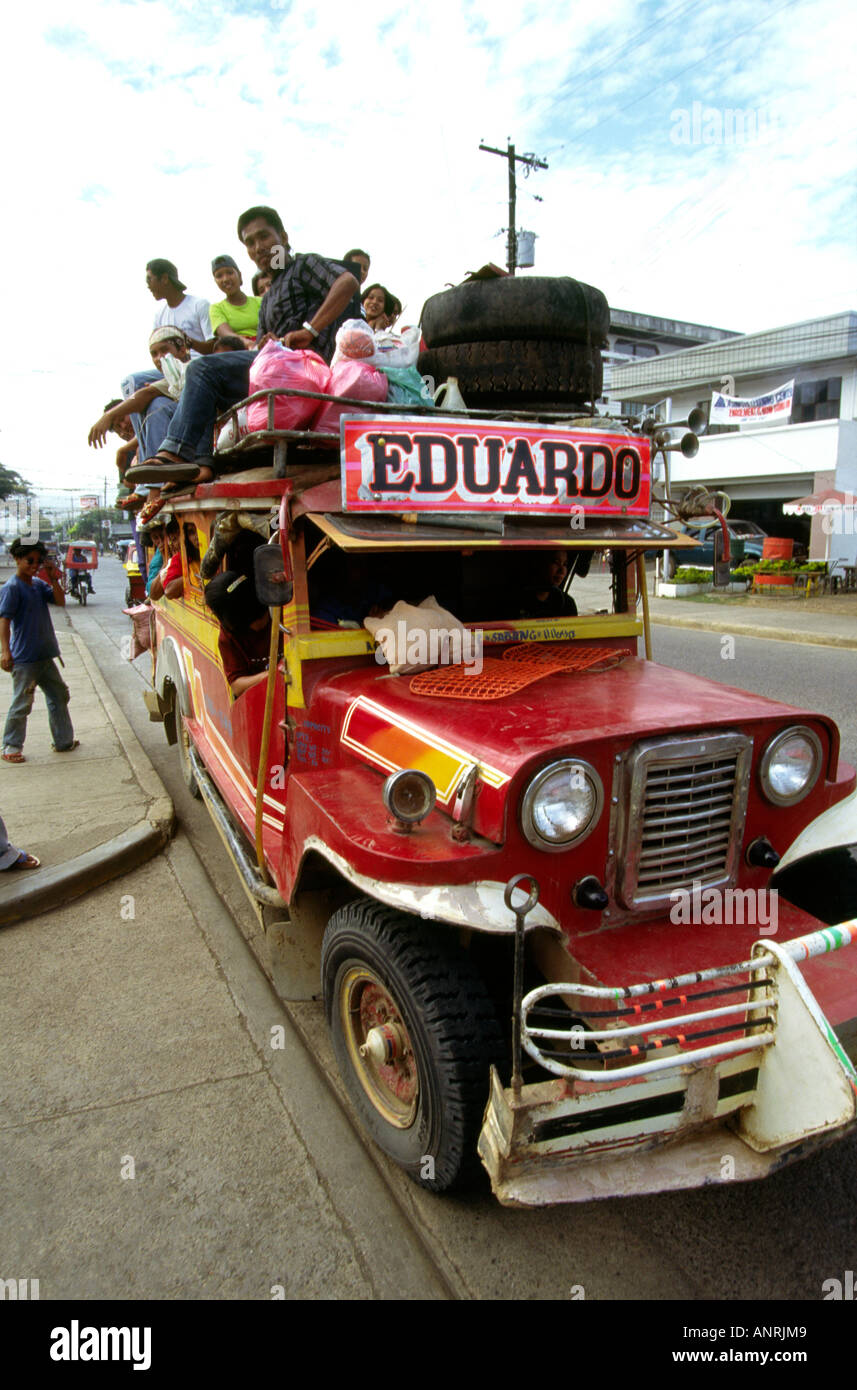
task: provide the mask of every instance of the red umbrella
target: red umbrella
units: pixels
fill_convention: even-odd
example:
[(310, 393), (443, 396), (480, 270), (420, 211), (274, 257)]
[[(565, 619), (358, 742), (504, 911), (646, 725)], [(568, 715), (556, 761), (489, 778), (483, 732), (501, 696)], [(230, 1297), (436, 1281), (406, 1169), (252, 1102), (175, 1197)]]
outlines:
[(794, 515), (814, 515), (829, 511), (838, 507), (854, 509), (857, 504), (857, 498), (852, 494), (832, 489), (826, 489), (821, 491), (784, 503), (783, 510), (785, 514)]

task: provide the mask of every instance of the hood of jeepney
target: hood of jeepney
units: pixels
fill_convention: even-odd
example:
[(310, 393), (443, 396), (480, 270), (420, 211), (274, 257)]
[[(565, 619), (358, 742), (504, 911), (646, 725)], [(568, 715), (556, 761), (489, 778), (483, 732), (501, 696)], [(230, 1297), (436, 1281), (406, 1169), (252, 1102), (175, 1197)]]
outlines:
[(738, 730), (756, 737), (759, 747), (777, 728), (796, 722), (811, 722), (829, 753), (828, 777), (835, 771), (840, 747), (836, 725), (822, 716), (631, 656), (621, 665), (600, 673), (554, 673), (514, 694), (491, 700), (443, 699), (411, 691), (411, 676), (380, 675), (364, 666), (323, 681), (314, 694), (311, 715), (339, 733), (340, 755), (347, 762), (349, 754), (377, 768), (383, 776), (403, 768), (421, 769), (433, 779), (440, 807), (451, 812), (457, 789), (472, 764), (478, 764), (479, 784), (473, 828), (495, 844), (504, 840), (509, 794), (550, 761), (571, 755), (591, 762), (609, 786), (612, 762), (641, 738), (687, 731)]

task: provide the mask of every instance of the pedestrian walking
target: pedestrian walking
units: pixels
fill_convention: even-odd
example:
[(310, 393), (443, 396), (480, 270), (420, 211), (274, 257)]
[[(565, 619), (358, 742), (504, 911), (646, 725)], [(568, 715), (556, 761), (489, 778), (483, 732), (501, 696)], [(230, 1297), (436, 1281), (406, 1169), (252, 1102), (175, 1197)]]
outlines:
[[(22, 751), (36, 687), (40, 687), (45, 695), (54, 751), (66, 752), (78, 746), (67, 707), (70, 693), (56, 665), (59, 649), (48, 606), (49, 601), (65, 606), (65, 597), (58, 568), (52, 559), (46, 560), (46, 548), (41, 542), (31, 543), (17, 538), (9, 547), (18, 571), (0, 589), (0, 668), (12, 674), (13, 697), (4, 728), (2, 757), (5, 762), (16, 764), (26, 761)], [(37, 578), (37, 570), (44, 564), (50, 583)]]

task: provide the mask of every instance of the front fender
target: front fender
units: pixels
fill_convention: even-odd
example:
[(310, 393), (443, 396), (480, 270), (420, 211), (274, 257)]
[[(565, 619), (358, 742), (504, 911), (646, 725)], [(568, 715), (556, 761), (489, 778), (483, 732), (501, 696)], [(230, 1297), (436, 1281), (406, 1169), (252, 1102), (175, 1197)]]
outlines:
[(770, 880), (770, 886), (790, 902), (830, 925), (838, 924), (857, 917), (857, 790), (820, 815), (793, 841)]

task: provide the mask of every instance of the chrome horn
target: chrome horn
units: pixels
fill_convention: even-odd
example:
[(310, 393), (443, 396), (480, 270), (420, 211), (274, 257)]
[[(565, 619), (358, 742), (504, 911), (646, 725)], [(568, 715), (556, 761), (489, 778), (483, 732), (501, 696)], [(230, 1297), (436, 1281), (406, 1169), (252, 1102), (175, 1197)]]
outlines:
[(642, 432), (653, 435), (662, 432), (685, 427), (696, 435), (704, 434), (708, 423), (706, 412), (698, 407), (694, 407), (686, 420), (666, 421), (659, 421), (653, 417), (647, 417), (642, 421), (640, 428)]
[(694, 458), (699, 450), (699, 441), (696, 434), (691, 432), (686, 432), (678, 443), (669, 443), (669, 434), (664, 430), (659, 430), (654, 437), (654, 443), (662, 452), (680, 451), (685, 458), (690, 459)]

